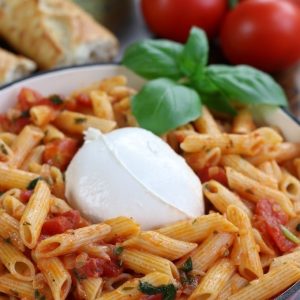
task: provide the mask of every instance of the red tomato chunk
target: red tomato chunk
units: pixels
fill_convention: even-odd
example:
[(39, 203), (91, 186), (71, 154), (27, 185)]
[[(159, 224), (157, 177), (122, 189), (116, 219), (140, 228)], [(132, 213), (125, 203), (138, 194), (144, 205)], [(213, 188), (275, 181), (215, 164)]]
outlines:
[(42, 228), (42, 234), (52, 236), (50, 235), (60, 234), (70, 229), (74, 229), (78, 228), (80, 221), (80, 216), (79, 212), (75, 210), (71, 210), (60, 215), (45, 221)]
[(281, 230), (280, 225), (284, 225), (288, 220), (288, 218), (279, 205), (268, 200), (264, 199), (258, 202), (256, 206), (255, 214), (254, 218), (256, 227), (260, 230), (263, 236), (267, 240), (269, 239), (274, 242), (280, 251), (285, 252), (292, 250), (296, 245), (285, 237)]
[(206, 182), (210, 180), (215, 180), (222, 184), (226, 186), (228, 185), (228, 183), (225, 171), (222, 167), (213, 166), (213, 167), (208, 166), (196, 172), (202, 183)]

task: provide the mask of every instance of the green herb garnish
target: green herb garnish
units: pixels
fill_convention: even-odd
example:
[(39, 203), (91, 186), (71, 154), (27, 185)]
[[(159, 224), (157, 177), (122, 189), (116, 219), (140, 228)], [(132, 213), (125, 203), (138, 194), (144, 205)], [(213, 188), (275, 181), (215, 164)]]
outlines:
[(149, 283), (140, 281), (139, 284), (139, 289), (143, 294), (150, 295), (162, 294), (162, 299), (165, 300), (175, 300), (176, 296), (176, 289), (174, 285), (173, 284), (163, 285), (156, 287)]
[(281, 87), (267, 74), (251, 67), (243, 65), (237, 66), (215, 65), (207, 65), (209, 48), (205, 33), (201, 29), (193, 28), (185, 45), (165, 40), (146, 40), (132, 44), (125, 52), (122, 62), (125, 66), (147, 79), (151, 79), (144, 86), (132, 99), (132, 111), (141, 127), (145, 128), (157, 134), (162, 134), (184, 124), (196, 120), (201, 114), (202, 103), (215, 110), (232, 115), (236, 113), (235, 104), (252, 105), (287, 106), (287, 100)]
[(27, 189), (28, 190), (33, 190), (38, 182), (38, 181), (43, 179), (42, 177), (38, 177), (34, 179), (28, 184)]
[(282, 225), (280, 225), (282, 232), (286, 238), (295, 243), (296, 244), (300, 244), (300, 239), (292, 233), (289, 229)]
[(34, 292), (34, 299), (39, 300), (46, 300), (46, 297), (39, 292), (39, 290), (35, 289)]
[(76, 279), (79, 281), (86, 279), (88, 277), (84, 274), (81, 274), (75, 267), (72, 271)]
[(298, 225), (297, 223), (296, 230), (296, 231), (300, 232), (300, 222)]
[(191, 257), (189, 257), (185, 262), (180, 269), (185, 272), (187, 273), (193, 270), (193, 265)]
[(63, 104), (64, 101), (63, 100), (59, 95), (53, 95), (49, 97), (49, 100), (55, 105), (59, 105)]
[(116, 248), (115, 246), (114, 253), (117, 257), (118, 256), (123, 252), (124, 248), (121, 246), (117, 246)]
[(20, 118), (29, 118), (30, 117), (30, 113), (29, 110), (24, 110), (26, 111), (22, 111), (20, 115)]
[(87, 121), (87, 119), (85, 118), (78, 117), (80, 118), (75, 118), (74, 121), (75, 124), (81, 124)]
[(1, 152), (5, 155), (8, 155), (8, 152), (4, 145), (5, 144), (0, 144), (0, 148)]

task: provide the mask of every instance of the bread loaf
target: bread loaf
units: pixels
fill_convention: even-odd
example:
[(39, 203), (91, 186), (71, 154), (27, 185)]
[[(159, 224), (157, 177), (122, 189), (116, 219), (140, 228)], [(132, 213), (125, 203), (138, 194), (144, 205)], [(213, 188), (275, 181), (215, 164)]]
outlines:
[(118, 42), (114, 35), (105, 28), (92, 19), (88, 14), (75, 4), (68, 0), (0, 0), (0, 35), (19, 52), (27, 56), (36, 61), (40, 68), (46, 69), (69, 65), (96, 62), (106, 62), (112, 60), (117, 53), (118, 47)]
[(24, 57), (16, 55), (0, 48), (0, 85), (19, 79), (27, 75), (28, 75), (36, 69), (36, 64), (32, 61)]

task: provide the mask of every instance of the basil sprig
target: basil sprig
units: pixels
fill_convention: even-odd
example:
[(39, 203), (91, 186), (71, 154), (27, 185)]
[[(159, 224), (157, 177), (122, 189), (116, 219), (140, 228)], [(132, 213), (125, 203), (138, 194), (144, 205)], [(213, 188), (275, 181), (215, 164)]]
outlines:
[(235, 104), (252, 105), (288, 106), (286, 97), (281, 87), (269, 75), (254, 68), (244, 65), (235, 66), (219, 65), (207, 65), (209, 48), (207, 39), (203, 30), (193, 27), (185, 45), (165, 40), (145, 40), (131, 45), (125, 52), (122, 63), (127, 67), (143, 77), (150, 80), (144, 86), (132, 99), (133, 113), (141, 127), (149, 130), (157, 134), (162, 134), (177, 127), (194, 120), (201, 116), (201, 109), (202, 103), (214, 110), (233, 115), (235, 111)]

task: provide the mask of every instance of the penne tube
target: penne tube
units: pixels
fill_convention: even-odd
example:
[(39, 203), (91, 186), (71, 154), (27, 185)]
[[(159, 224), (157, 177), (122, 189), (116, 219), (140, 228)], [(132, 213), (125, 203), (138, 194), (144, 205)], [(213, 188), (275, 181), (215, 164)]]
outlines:
[(10, 147), (1, 139), (0, 140), (0, 161), (3, 162), (9, 162), (7, 161), (12, 160), (14, 154)]
[(51, 195), (48, 186), (44, 180), (39, 180), (36, 185), (27, 205), (20, 221), (20, 234), (24, 244), (29, 248), (32, 249), (36, 247), (42, 228), (44, 222), (49, 212), (51, 200)]
[(260, 257), (261, 264), (263, 269), (266, 270), (264, 269), (269, 268), (274, 258), (274, 255), (272, 255), (262, 254)]
[(219, 128), (217, 123), (206, 106), (203, 106), (202, 109), (202, 114), (195, 122), (194, 120), (194, 125), (198, 132), (201, 133), (205, 133), (213, 136), (221, 134), (221, 130)]
[(261, 150), (263, 143), (263, 139), (260, 135), (253, 132), (253, 133), (244, 135), (232, 134), (223, 133), (217, 136), (213, 136), (206, 134), (198, 134), (188, 135), (180, 145), (181, 149), (187, 152), (193, 152), (191, 153), (202, 151), (216, 147), (220, 148), (224, 154), (237, 154), (253, 156), (257, 154)]
[(287, 264), (288, 263), (290, 263), (300, 268), (300, 251), (298, 250), (284, 255), (273, 258), (273, 260), (271, 263), (270, 267), (271, 269), (275, 268), (279, 266), (283, 266)]
[(223, 214), (226, 213), (227, 209), (229, 205), (235, 205), (242, 209), (250, 218), (252, 215), (252, 213), (250, 209), (243, 203), (239, 197), (224, 186), (218, 182), (214, 180), (210, 180), (203, 185), (203, 192), (206, 197), (214, 206), (217, 210)]
[(112, 89), (118, 86), (126, 86), (128, 82), (127, 78), (125, 76), (121, 75), (116, 75), (118, 76), (115, 76), (108, 78), (102, 80), (99, 85), (99, 89), (109, 93)]
[(67, 132), (71, 134), (81, 134), (90, 127), (98, 129), (104, 133), (110, 132), (112, 130), (116, 127), (116, 122), (114, 121), (103, 119), (96, 117), (75, 112), (65, 110), (59, 114), (54, 123), (61, 131)]
[(253, 131), (256, 127), (254, 123), (252, 115), (250, 111), (246, 109), (243, 109), (238, 112), (238, 114), (234, 117), (233, 121), (232, 130), (233, 133), (242, 134), (247, 134)]
[(54, 258), (38, 259), (36, 264), (43, 274), (51, 290), (54, 300), (65, 300), (71, 288), (71, 277), (69, 273), (65, 268), (59, 258), (53, 257)]
[(10, 215), (15, 218), (15, 219), (20, 220), (25, 210), (25, 205), (19, 200), (15, 197), (10, 195), (5, 196), (2, 201), (2, 206), (5, 211)]
[(228, 181), (229, 187), (235, 191), (240, 195), (246, 199), (255, 202), (257, 202), (262, 199), (271, 199), (278, 203), (285, 212), (290, 216), (295, 216), (295, 214), (292, 202), (287, 198), (285, 194), (277, 190), (269, 188), (250, 178), (238, 172), (231, 168), (227, 167), (226, 169), (226, 173)]
[(109, 257), (110, 250), (109, 246), (93, 244), (87, 244), (89, 245), (85, 245), (80, 248), (80, 251), (87, 253), (89, 256), (93, 257), (102, 258), (109, 261), (110, 259), (111, 261), (110, 255)]
[(300, 280), (300, 269), (297, 267), (289, 263), (275, 268), (262, 276), (260, 279), (250, 282), (250, 284), (241, 289), (236, 293), (229, 297), (228, 300), (258, 300), (256, 299), (265, 300), (270, 299), (277, 295), (284, 290), (294, 283)]
[(260, 250), (258, 251), (261, 253), (272, 256), (275, 256), (275, 251), (266, 244), (262, 237), (260, 233), (257, 229), (253, 227), (252, 229), (254, 238), (257, 245), (258, 245)]
[(112, 102), (118, 101), (125, 98), (129, 97), (129, 99), (132, 95), (136, 94), (136, 91), (133, 89), (127, 86), (114, 86), (108, 92), (110, 97), (113, 98)]
[(239, 267), (239, 271), (241, 275), (247, 279), (251, 280), (256, 278), (260, 278), (263, 274), (263, 272), (260, 260), (258, 251), (254, 237), (250, 220), (248, 216), (237, 206), (232, 205), (227, 208), (227, 217), (235, 226), (239, 228), (239, 242), (241, 254), (241, 259)]
[(182, 259), (177, 263), (177, 267), (180, 269), (189, 257), (191, 258), (193, 267), (191, 274), (196, 275), (203, 275), (218, 259), (223, 257), (228, 251), (234, 240), (234, 235), (226, 233), (218, 233), (216, 234), (212, 234), (192, 252)]
[(229, 299), (227, 298), (239, 290), (247, 285), (248, 285), (248, 281), (244, 278), (239, 275), (240, 274), (235, 273), (225, 285), (221, 291), (216, 299), (219, 300)]
[(111, 227), (106, 224), (96, 224), (85, 227), (80, 228), (75, 230), (71, 230), (66, 233), (58, 234), (43, 240), (37, 245), (36, 250), (36, 256), (39, 258), (47, 258), (72, 253), (76, 251), (83, 246), (103, 239), (110, 231)]
[(239, 172), (252, 179), (257, 181), (262, 184), (271, 188), (276, 189), (278, 188), (278, 184), (276, 180), (271, 176), (268, 175), (259, 169), (254, 166), (246, 160), (237, 155), (226, 155), (222, 156), (221, 164), (225, 167), (229, 167), (233, 169), (238, 172)]
[(196, 248), (198, 244), (190, 243), (173, 239), (157, 232), (151, 231), (142, 232), (138, 235), (129, 239), (122, 243), (123, 246), (127, 248), (133, 248), (145, 251), (153, 254), (159, 256), (166, 258), (170, 260), (176, 260), (190, 252)]
[(106, 293), (100, 296), (97, 300), (140, 300), (143, 295), (139, 288), (140, 283), (147, 283), (152, 285), (156, 287), (173, 283), (173, 278), (165, 274), (157, 272), (153, 272), (139, 279), (135, 278), (127, 281), (116, 289), (114, 291)]
[(103, 283), (103, 279), (101, 278), (89, 278), (82, 280), (82, 282), (81, 283), (85, 293), (85, 300), (95, 300), (97, 297), (101, 295)]
[(24, 245), (21, 238), (19, 231), (19, 223), (16, 219), (12, 217), (3, 210), (0, 210), (0, 235), (3, 239), (11, 241), (12, 245), (13, 245), (18, 249), (23, 252), (25, 249)]
[(217, 261), (213, 266), (207, 273), (196, 288), (192, 294), (187, 300), (216, 299), (218, 295), (226, 284), (235, 271), (235, 268), (231, 262), (228, 258), (224, 258)]
[(283, 193), (291, 200), (294, 202), (300, 201), (300, 181), (295, 177), (282, 168), (281, 171), (282, 176), (280, 181), (279, 182), (279, 190)]
[(12, 168), (10, 168), (2, 164), (0, 164), (0, 190), (6, 190), (14, 188), (25, 189), (26, 189), (31, 181), (39, 177), (37, 174), (32, 173)]
[(18, 135), (8, 132), (0, 132), (0, 138), (9, 148), (12, 145), (17, 136)]
[(33, 281), (35, 273), (35, 269), (33, 264), (21, 251), (16, 249), (11, 243), (9, 239), (4, 240), (0, 238), (0, 260), (14, 277), (20, 280), (27, 281)]
[(270, 176), (272, 176), (278, 182), (280, 181), (282, 176), (281, 169), (277, 162), (273, 159), (273, 160), (268, 161), (261, 163), (263, 164), (258, 165), (258, 168)]
[(202, 151), (194, 153), (185, 153), (184, 156), (185, 160), (194, 171), (200, 170), (207, 166), (217, 166), (219, 163), (221, 159), (222, 152), (220, 148), (219, 147), (215, 147), (211, 149), (207, 149), (206, 151)]
[(29, 111), (32, 122), (37, 126), (42, 127), (46, 125), (55, 119), (56, 115), (56, 113), (53, 108), (52, 108), (48, 105), (39, 105), (37, 106), (33, 106)]
[(64, 133), (62, 132), (54, 126), (50, 124), (48, 124), (48, 125), (44, 127), (44, 140), (43, 138), (44, 143), (48, 143), (54, 140), (59, 139), (64, 139), (65, 137)]
[(68, 211), (72, 210), (72, 209), (65, 200), (58, 198), (54, 196), (51, 197), (50, 211), (51, 213), (56, 214), (62, 214)]
[(108, 95), (104, 92), (100, 90), (94, 90), (90, 92), (90, 96), (94, 113), (96, 117), (109, 120), (114, 120), (114, 114), (111, 102)]
[(256, 129), (254, 133), (256, 135), (260, 135), (263, 139), (266, 144), (270, 145), (274, 145), (281, 144), (283, 141), (283, 137), (274, 129), (270, 127), (261, 127), (257, 129)]
[(154, 272), (158, 272), (166, 274), (171, 277), (178, 279), (179, 275), (178, 271), (175, 265), (171, 261), (161, 257), (148, 253), (137, 250), (131, 249), (124, 249), (119, 257), (122, 261), (124, 268), (132, 270), (137, 273), (144, 274), (148, 274)]
[(1, 292), (8, 295), (22, 299), (34, 300), (35, 298), (34, 294), (35, 294), (32, 284), (32, 282), (23, 281), (16, 278), (12, 275), (10, 274), (7, 274), (0, 276), (0, 292)]
[(183, 221), (163, 227), (156, 231), (174, 239), (180, 240), (188, 242), (199, 242), (203, 240), (209, 236), (213, 231), (234, 233), (238, 231), (238, 228), (236, 227), (225, 218), (221, 215), (216, 213), (205, 215), (199, 217), (192, 220)]
[(42, 164), (43, 162), (43, 154), (45, 149), (45, 145), (40, 145), (36, 147), (28, 154), (28, 155), (22, 164), (21, 169), (25, 170), (29, 170), (30, 163), (31, 164)]
[(109, 225), (111, 227), (111, 231), (110, 232), (104, 239), (105, 242), (111, 242), (119, 238), (126, 239), (136, 235), (140, 232), (140, 225), (135, 222), (132, 218), (124, 217), (120, 216), (122, 217), (118, 217), (110, 219), (104, 221), (104, 223)]
[(14, 155), (13, 156), (9, 163), (10, 166), (13, 167), (17, 168), (21, 166), (26, 157), (31, 151), (42, 139), (44, 135), (41, 129), (37, 127), (29, 125), (26, 125), (22, 130), (13, 143), (11, 147), (12, 150)]

